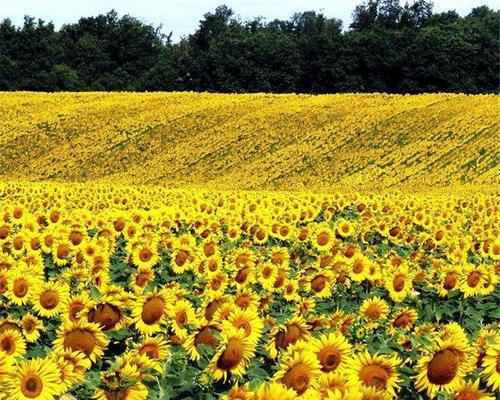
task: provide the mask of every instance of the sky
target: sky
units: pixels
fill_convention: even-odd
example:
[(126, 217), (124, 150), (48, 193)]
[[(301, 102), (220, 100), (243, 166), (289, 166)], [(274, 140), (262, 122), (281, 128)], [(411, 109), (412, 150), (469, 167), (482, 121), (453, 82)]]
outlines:
[[(360, 0), (78, 0), (0, 0), (0, 19), (9, 18), (17, 25), (21, 25), (25, 14), (48, 21), (52, 21), (58, 29), (64, 23), (76, 22), (81, 16), (94, 16), (115, 9), (120, 15), (129, 14), (155, 26), (163, 25), (162, 31), (167, 34), (173, 32), (172, 41), (178, 41), (180, 37), (185, 36), (194, 31), (205, 13), (212, 11), (219, 5), (225, 4), (231, 8), (243, 19), (248, 19), (259, 16), (268, 21), (275, 19), (287, 19), (296, 12), (310, 10), (323, 12), (327, 17), (341, 18), (344, 22), (344, 27), (348, 27), (354, 7), (362, 2)], [(460, 15), (465, 15), (474, 7), (484, 5), (497, 9), (500, 5), (500, 0), (434, 0), (434, 10), (438, 12), (448, 10), (456, 10)]]

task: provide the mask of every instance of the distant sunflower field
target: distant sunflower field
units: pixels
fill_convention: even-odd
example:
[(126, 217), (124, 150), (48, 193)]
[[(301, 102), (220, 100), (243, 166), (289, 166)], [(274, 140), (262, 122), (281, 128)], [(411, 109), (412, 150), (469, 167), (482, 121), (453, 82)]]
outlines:
[(495, 400), (500, 390), (500, 254), (498, 177), (498, 96), (452, 95), (395, 96), (391, 95), (228, 95), (181, 93), (60, 93), (56, 94), (0, 93), (0, 388), (0, 400), (294, 400)]

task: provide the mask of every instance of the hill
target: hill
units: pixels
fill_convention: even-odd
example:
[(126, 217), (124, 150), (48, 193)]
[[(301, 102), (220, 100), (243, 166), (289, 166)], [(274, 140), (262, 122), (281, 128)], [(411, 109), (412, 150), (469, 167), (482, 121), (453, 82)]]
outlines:
[(414, 191), (468, 184), (493, 186), (499, 173), (496, 140), (498, 136), (498, 96), (446, 94), (407, 95), (366, 94), (304, 95), (173, 93), (0, 93), (0, 147), (0, 180), (43, 180), (116, 182), (134, 184), (161, 184), (171, 187), (198, 187), (224, 189), (329, 190), (333, 188), (348, 190), (370, 190), (398, 189)]

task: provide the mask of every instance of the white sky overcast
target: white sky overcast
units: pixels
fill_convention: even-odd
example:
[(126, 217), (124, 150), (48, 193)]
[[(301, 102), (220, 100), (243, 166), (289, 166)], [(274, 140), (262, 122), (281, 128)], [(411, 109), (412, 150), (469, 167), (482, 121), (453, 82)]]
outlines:
[[(162, 24), (164, 33), (173, 32), (173, 40), (177, 41), (180, 37), (193, 32), (205, 13), (212, 11), (219, 5), (225, 4), (231, 8), (243, 19), (247, 19), (259, 16), (263, 17), (268, 21), (278, 18), (287, 19), (295, 12), (312, 10), (323, 12), (326, 16), (339, 18), (344, 21), (344, 27), (347, 28), (351, 19), (351, 14), (356, 5), (360, 4), (362, 0), (78, 0), (0, 0), (0, 19), (9, 18), (17, 25), (21, 25), (25, 14), (48, 21), (52, 21), (58, 29), (62, 24), (76, 22), (81, 16), (93, 16), (115, 9), (120, 15), (129, 14), (155, 26)], [(436, 12), (447, 10), (455, 10), (462, 15), (467, 14), (473, 7), (484, 5), (497, 9), (500, 5), (500, 0), (434, 0), (434, 8)]]

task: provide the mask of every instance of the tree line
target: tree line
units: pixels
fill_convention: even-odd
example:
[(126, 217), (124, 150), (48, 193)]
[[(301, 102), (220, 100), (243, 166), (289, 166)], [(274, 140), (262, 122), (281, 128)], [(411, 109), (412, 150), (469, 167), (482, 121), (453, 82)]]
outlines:
[(486, 93), (497, 92), (499, 87), (499, 11), (484, 6), (472, 9), (464, 18), (453, 11), (434, 13), (432, 3), (422, 0), (402, 4), (397, 0), (368, 0), (356, 7), (349, 28), (343, 29), (343, 21), (312, 11), (297, 13), (287, 20), (265, 21), (259, 18), (241, 20), (229, 7), (221, 6), (203, 16), (196, 31), (175, 43), (157, 27), (145, 23), (129, 15), (119, 17), (115, 11), (93, 17), (82, 18), (76, 23), (66, 24), (56, 30), (53, 23), (26, 16), (22, 26), (15, 26), (8, 18), (0, 22), (0, 90), (67, 91), (152, 91), (275, 92), (323, 93), (342, 92), (378, 92), (401, 93), (444, 92)]

